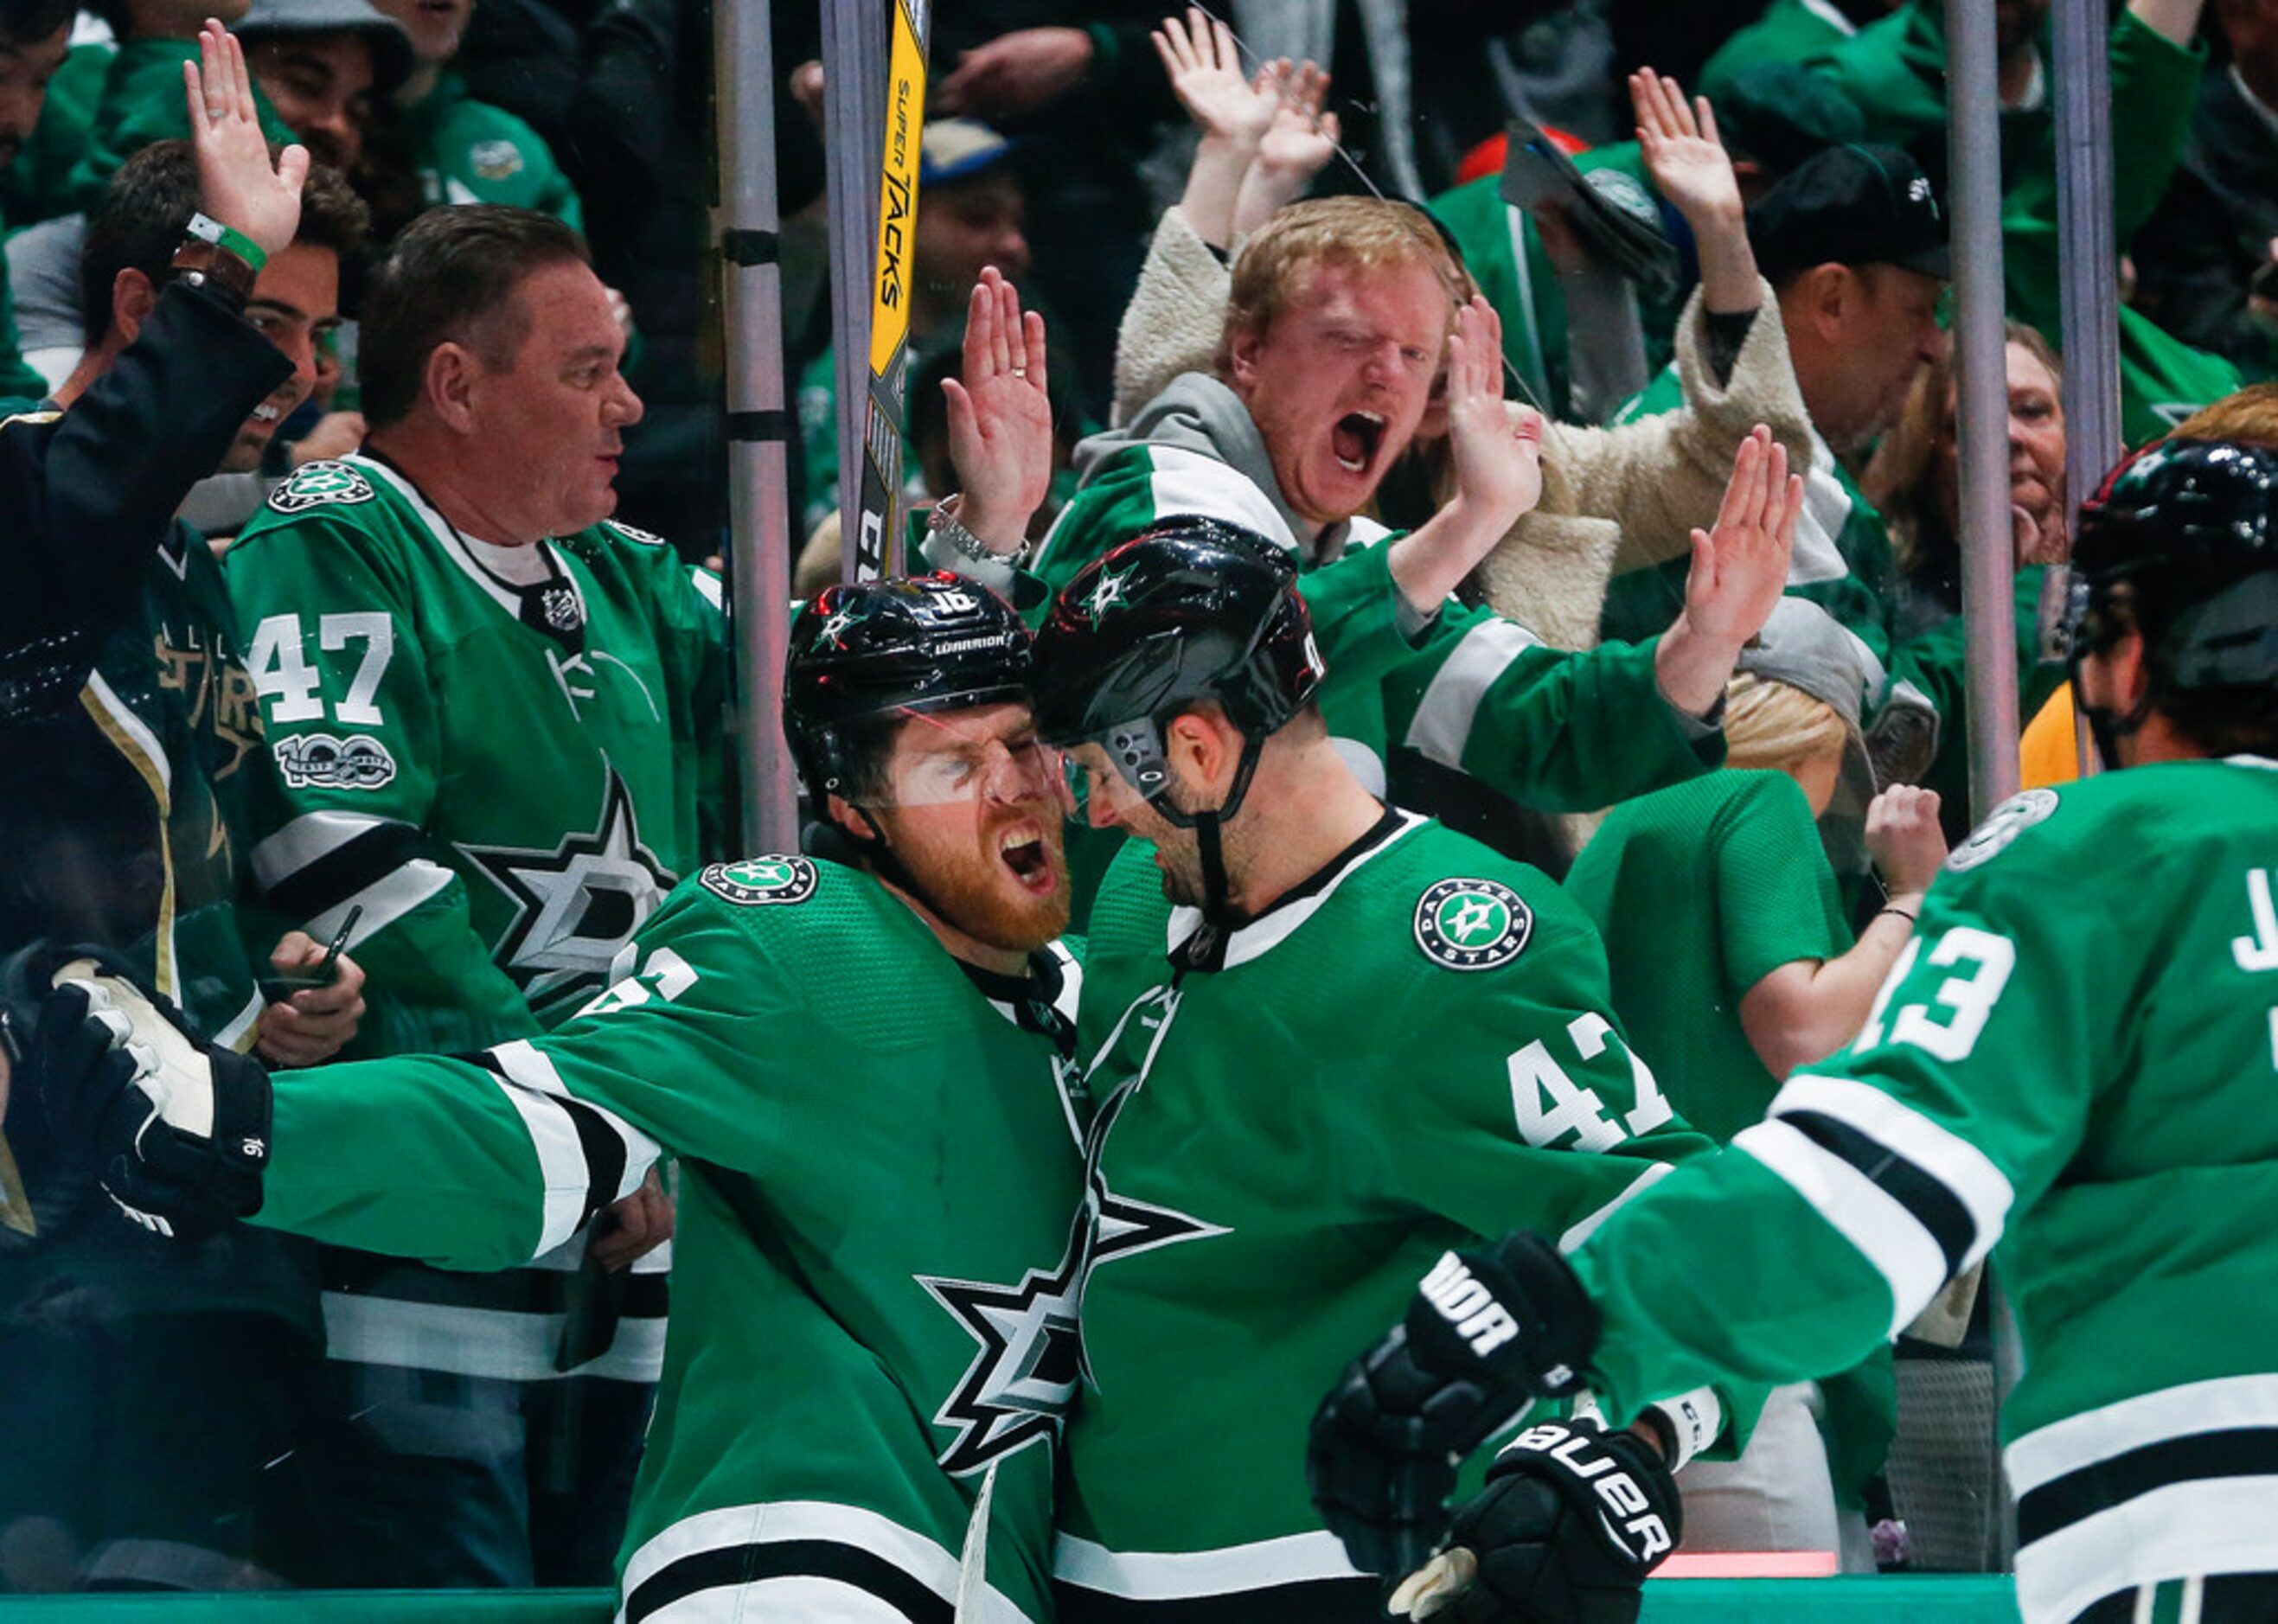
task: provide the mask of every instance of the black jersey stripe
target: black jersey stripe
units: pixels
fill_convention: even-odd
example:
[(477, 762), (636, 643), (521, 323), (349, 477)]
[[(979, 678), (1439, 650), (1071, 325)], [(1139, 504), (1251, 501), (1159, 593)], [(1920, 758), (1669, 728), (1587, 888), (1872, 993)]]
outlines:
[(1142, 1600), (1113, 1596), (1061, 1581), (1054, 1585), (1055, 1611), (1060, 1624), (1380, 1624), (1384, 1616), (1379, 1604), (1380, 1582), (1372, 1577), (1303, 1580), (1260, 1590), (1187, 1597)]
[(2021, 1547), (2046, 1537), (2104, 1510), (2171, 1485), (2190, 1482), (2249, 1476), (2278, 1476), (2278, 1426), (2221, 1430), (2153, 1442), (2066, 1474), (2028, 1491), (2017, 1503), (2018, 1536)]
[(291, 918), (310, 919), (339, 905), (386, 878), (421, 854), (423, 839), (416, 826), (398, 820), (384, 819), (274, 881), (266, 890), (265, 900)]
[(1943, 1254), (1948, 1277), (1960, 1272), (1978, 1237), (1978, 1227), (1967, 1205), (1947, 1185), (1919, 1165), (1856, 1127), (1824, 1112), (1804, 1109), (1780, 1111), (1773, 1119), (1793, 1128), (1822, 1150), (1846, 1163), (1906, 1208), (1930, 1235)]
[[(433, 1269), (395, 1258), (345, 1248), (323, 1248), (319, 1283), (324, 1290), (437, 1307), (531, 1315), (567, 1313), (576, 1271), (524, 1268), (489, 1272), (467, 1272)], [(623, 1315), (633, 1318), (662, 1317), (669, 1308), (669, 1275), (666, 1271), (629, 1271), (622, 1277)]]
[(696, 1552), (667, 1564), (638, 1585), (624, 1600), (626, 1624), (636, 1624), (677, 1601), (705, 1590), (734, 1587), (775, 1578), (811, 1577), (834, 1581), (864, 1591), (899, 1612), (912, 1624), (952, 1624), (954, 1607), (920, 1580), (874, 1553), (849, 1544), (821, 1538), (743, 1544)]

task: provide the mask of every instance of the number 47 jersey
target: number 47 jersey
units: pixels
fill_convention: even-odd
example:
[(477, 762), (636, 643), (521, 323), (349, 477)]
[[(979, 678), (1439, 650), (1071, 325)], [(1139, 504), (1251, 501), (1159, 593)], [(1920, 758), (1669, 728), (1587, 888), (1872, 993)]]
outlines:
[(362, 456), (306, 465), (276, 492), (226, 560), (287, 808), (260, 828), (252, 866), (270, 903), (321, 939), (330, 939), (355, 905), (363, 910), (349, 944), (370, 975), (370, 1010), (356, 1054), (469, 1050), (547, 1027), (597, 990), (615, 955), (711, 844), (703, 832), (717, 805), (724, 649), (721, 613), (668, 546), (614, 523), (517, 548), (490, 546), (455, 530), (393, 465)]
[(1789, 1079), (1762, 1123), (1741, 1132), (1724, 1155), (1678, 1172), (1606, 1224), (1573, 1257), (1606, 1322), (1591, 1380), (1614, 1414), (1727, 1372), (1784, 1381), (1841, 1370), (1908, 1323), (1945, 1279), (2000, 1247), (1993, 1262), (2018, 1313), (2026, 1370), (2004, 1411), (2005, 1460), (2018, 1506), (2018, 1600), (2030, 1624), (2068, 1619), (2114, 1593), (2195, 1575), (2278, 1571), (2278, 762), (2240, 758), (2141, 766), (2012, 798), (1953, 852), (1858, 1038), (1846, 1052)]

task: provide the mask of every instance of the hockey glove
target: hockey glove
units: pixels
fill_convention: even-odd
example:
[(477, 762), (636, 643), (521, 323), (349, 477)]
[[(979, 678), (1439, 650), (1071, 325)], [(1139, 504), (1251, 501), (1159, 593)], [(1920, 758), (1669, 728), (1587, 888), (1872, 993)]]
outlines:
[(1545, 1422), (1525, 1430), (1502, 1452), (1481, 1492), (1455, 1513), (1447, 1549), (1395, 1590), (1389, 1605), (1393, 1614), (1456, 1624), (1635, 1624), (1644, 1578), (1682, 1537), (1680, 1498), (1671, 1473), (1652, 1445), (1629, 1431), (1603, 1432), (1594, 1422)]
[(1494, 1431), (1519, 1418), (1537, 1398), (1572, 1392), (1599, 1335), (1599, 1317), (1571, 1268), (1548, 1240), (1520, 1231), (1487, 1249), (1444, 1254), (1424, 1280), (1404, 1321), (1347, 1369), (1311, 1422), (1307, 1470), (1312, 1503), (1357, 1567), (1369, 1572), (1397, 1575), (1419, 1567), (1439, 1543), (1459, 1460)]
[(57, 1140), (93, 1160), (98, 1184), (129, 1219), (160, 1235), (187, 1239), (258, 1210), (270, 1132), (271, 1092), (267, 1071), (253, 1058), (199, 1043), (186, 1034), (179, 1011), (89, 957), (74, 959), (55, 972), (25, 1060)]

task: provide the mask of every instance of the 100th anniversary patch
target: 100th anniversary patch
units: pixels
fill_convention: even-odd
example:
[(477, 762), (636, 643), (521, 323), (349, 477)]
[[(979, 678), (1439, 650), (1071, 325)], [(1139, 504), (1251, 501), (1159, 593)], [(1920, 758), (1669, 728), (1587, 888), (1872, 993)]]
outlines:
[(1531, 937), (1533, 912), (1512, 888), (1495, 881), (1479, 879), (1448, 879), (1432, 885), (1418, 900), (1414, 919), (1415, 940), (1426, 957), (1449, 968), (1465, 972), (1494, 969), (1518, 957)]
[(735, 904), (751, 906), (797, 903), (806, 900), (817, 889), (818, 877), (814, 863), (801, 856), (768, 856), (731, 863), (710, 865), (701, 871), (698, 879), (703, 887)]

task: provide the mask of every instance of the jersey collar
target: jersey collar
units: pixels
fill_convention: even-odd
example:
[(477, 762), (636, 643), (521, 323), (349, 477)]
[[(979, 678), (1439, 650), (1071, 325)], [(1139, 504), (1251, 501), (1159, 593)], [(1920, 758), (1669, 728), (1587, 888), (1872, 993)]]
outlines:
[(1206, 972), (1234, 968), (1259, 957), (1294, 934), (1352, 873), (1426, 822), (1423, 817), (1388, 807), (1374, 825), (1309, 878), (1226, 933), (1206, 925), (1199, 908), (1174, 906), (1167, 923), (1167, 953), (1176, 971)]
[[(486, 568), (473, 554), (460, 532), (431, 505), (407, 474), (392, 463), (371, 454), (357, 453), (340, 459), (395, 492), (406, 502), (441, 553), (510, 617), (522, 619), (523, 596)], [(533, 545), (541, 549), (556, 580), (564, 583), (576, 600), (579, 624), (588, 623), (591, 615), (575, 575), (566, 569), (553, 539), (542, 539)]]

